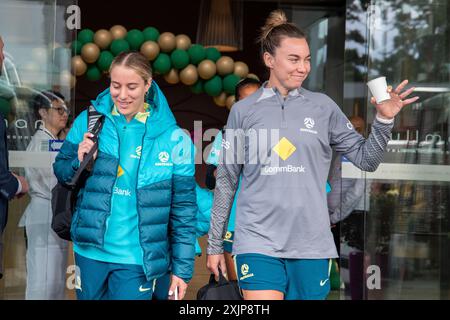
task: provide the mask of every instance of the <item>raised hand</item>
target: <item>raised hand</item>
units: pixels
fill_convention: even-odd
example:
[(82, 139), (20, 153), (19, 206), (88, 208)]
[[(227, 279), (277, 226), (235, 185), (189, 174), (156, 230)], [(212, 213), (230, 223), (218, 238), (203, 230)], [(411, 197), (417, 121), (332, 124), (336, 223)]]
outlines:
[(401, 110), (405, 106), (417, 101), (419, 98), (418, 96), (406, 99), (410, 94), (414, 91), (415, 87), (411, 87), (403, 92), (402, 91), (407, 84), (408, 84), (408, 80), (403, 80), (394, 91), (391, 86), (388, 86), (388, 91), (390, 95), (390, 99), (377, 104), (373, 96), (370, 101), (373, 105), (374, 104), (380, 117), (386, 119), (391, 119), (395, 117)]

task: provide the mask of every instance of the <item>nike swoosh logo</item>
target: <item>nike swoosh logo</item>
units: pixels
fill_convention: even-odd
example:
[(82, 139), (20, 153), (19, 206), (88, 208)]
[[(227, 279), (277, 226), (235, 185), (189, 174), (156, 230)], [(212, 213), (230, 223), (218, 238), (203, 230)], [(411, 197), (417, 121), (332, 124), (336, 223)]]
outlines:
[(150, 290), (153, 288), (143, 288), (142, 285), (139, 287), (139, 292), (145, 292)]
[(321, 280), (320, 282), (320, 286), (324, 286), (329, 279), (325, 279), (327, 280)]

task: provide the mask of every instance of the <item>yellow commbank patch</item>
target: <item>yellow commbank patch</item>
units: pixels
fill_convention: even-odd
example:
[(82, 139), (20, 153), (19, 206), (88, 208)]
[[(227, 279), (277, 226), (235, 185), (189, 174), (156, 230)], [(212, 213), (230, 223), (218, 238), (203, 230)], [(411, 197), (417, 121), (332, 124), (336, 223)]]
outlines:
[(117, 177), (118, 177), (122, 176), (124, 173), (124, 171), (120, 165), (118, 166)]
[(281, 159), (285, 160), (289, 158), (296, 150), (296, 147), (286, 138), (284, 137), (274, 146), (273, 151), (275, 152), (279, 155)]

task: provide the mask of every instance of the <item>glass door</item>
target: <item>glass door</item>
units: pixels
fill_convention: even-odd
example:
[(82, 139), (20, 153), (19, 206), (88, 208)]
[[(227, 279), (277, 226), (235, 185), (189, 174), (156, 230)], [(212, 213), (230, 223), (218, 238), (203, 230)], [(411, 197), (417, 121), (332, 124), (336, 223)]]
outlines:
[[(396, 0), (373, 0), (369, 1), (347, 1), (348, 15), (352, 15), (355, 28), (349, 41), (350, 32), (347, 20), (346, 76), (353, 88), (357, 88), (366, 93), (365, 82), (379, 76), (385, 76), (390, 84), (396, 87), (404, 78), (409, 80), (409, 86), (416, 86), (414, 94), (421, 98), (418, 102), (405, 108), (396, 118), (391, 140), (382, 163), (375, 173), (362, 173), (347, 162), (342, 164), (342, 178), (365, 179), (365, 209), (357, 219), (360, 225), (353, 224), (341, 227), (341, 248), (346, 247), (346, 259), (348, 275), (346, 297), (356, 299), (450, 299), (449, 280), (450, 267), (449, 228), (450, 166), (449, 160), (450, 122), (450, 3), (445, 0), (416, 0), (407, 2)], [(349, 104), (364, 106), (361, 113), (368, 125), (367, 134), (375, 116), (375, 110), (367, 98), (363, 99), (347, 89), (344, 98)], [(355, 247), (351, 233), (361, 235)], [(351, 62), (347, 57), (353, 57)]]
[[(68, 243), (59, 242), (50, 230), (51, 216), (50, 191), (56, 181), (52, 168), (52, 163), (65, 135), (59, 125), (62, 134), (56, 137), (55, 129), (55, 119), (48, 115), (68, 116), (68, 112), (62, 110), (65, 105), (70, 111), (70, 103), (74, 94), (74, 78), (71, 72), (71, 50), (70, 46), (75, 30), (69, 29), (67, 22), (71, 15), (69, 8), (77, 2), (70, 0), (1, 0), (0, 5), (0, 35), (4, 43), (4, 53), (5, 57), (0, 78), (0, 109), (6, 124), (10, 171), (25, 177), (30, 187), (30, 191), (26, 196), (9, 201), (9, 213), (6, 228), (0, 236), (0, 259), (2, 258), (0, 286), (0, 299), (63, 299), (66, 295), (66, 278), (68, 251)], [(66, 125), (70, 126), (70, 118)]]

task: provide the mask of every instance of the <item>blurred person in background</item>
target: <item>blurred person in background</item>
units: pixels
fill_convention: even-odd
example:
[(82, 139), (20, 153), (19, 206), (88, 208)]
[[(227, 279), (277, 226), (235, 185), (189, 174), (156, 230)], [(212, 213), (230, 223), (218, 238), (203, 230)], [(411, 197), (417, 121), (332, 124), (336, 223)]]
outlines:
[[(3, 276), (3, 232), (6, 226), (8, 215), (8, 202), (16, 196), (20, 197), (28, 192), (28, 184), (24, 177), (16, 175), (9, 171), (8, 150), (6, 134), (6, 126), (5, 119), (0, 111), (0, 280)], [(0, 35), (0, 77), (3, 67), (4, 55), (3, 50), (4, 44)]]
[(27, 240), (26, 261), (27, 269), (26, 300), (62, 300), (65, 296), (65, 280), (68, 250), (68, 241), (59, 238), (51, 227), (52, 215), (51, 192), (57, 181), (51, 166), (55, 160), (58, 149), (52, 149), (58, 144), (60, 145), (65, 137), (65, 129), (67, 124), (69, 112), (61, 93), (53, 91), (43, 91), (34, 98), (33, 107), (37, 119), (43, 121), (33, 136), (26, 150), (28, 152), (42, 152), (51, 154), (51, 162), (47, 168), (31, 167), (25, 167), (25, 176), (30, 185), (30, 194), (31, 200), (19, 222), (19, 226), (24, 226)]

